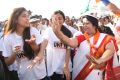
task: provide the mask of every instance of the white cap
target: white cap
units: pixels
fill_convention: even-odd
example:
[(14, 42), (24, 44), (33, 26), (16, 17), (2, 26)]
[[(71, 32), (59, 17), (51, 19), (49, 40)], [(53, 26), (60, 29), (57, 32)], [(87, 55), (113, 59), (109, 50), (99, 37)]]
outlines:
[(39, 21), (39, 19), (35, 18), (33, 18), (29, 20), (30, 23), (33, 22)]

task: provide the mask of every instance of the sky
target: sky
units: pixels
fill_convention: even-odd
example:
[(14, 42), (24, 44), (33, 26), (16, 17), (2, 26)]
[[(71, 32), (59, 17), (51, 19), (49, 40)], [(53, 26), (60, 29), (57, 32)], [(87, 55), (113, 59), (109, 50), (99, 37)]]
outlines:
[[(0, 0), (0, 11), (1, 9), (0, 14), (0, 20), (3, 20), (7, 18), (15, 7), (19, 7), (23, 6), (24, 7), (28, 10), (31, 10), (33, 12), (33, 16), (35, 14), (42, 15), (43, 17), (47, 17), (49, 18), (55, 10), (61, 10), (66, 14), (64, 15), (72, 16), (74, 15), (79, 16), (82, 9), (83, 8), (84, 8), (86, 2), (90, 0), (84, 0), (86, 1), (80, 0)], [(84, 4), (81, 4), (82, 3)]]
[[(31, 14), (35, 15), (33, 14), (41, 15), (45, 18), (50, 18), (52, 14), (55, 10), (62, 10), (65, 14), (66, 15), (72, 17), (72, 16), (79, 17), (81, 12), (84, 10), (89, 0), (0, 0), (0, 21), (7, 19), (11, 13), (14, 8), (19, 7), (24, 7), (28, 10), (30, 10), (34, 13)], [(116, 4), (120, 3), (120, 0), (110, 0), (112, 1), (116, 3)], [(95, 0), (91, 0), (91, 2), (93, 1)], [(92, 5), (94, 5), (93, 2)]]

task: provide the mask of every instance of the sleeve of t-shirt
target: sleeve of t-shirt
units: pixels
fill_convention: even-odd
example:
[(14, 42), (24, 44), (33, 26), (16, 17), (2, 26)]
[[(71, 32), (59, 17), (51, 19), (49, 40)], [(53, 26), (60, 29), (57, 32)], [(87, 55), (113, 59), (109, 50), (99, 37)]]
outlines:
[(42, 37), (43, 39), (47, 39), (48, 41), (49, 37), (49, 32), (50, 28), (47, 28), (44, 32), (43, 36)]
[(76, 28), (70, 27), (73, 29), (71, 29), (73, 33), (73, 35), (77, 32), (79, 31), (75, 29)]
[(4, 50), (3, 49), (3, 38), (0, 39), (0, 43), (1, 47), (0, 45), (0, 51)]
[(32, 27), (31, 28), (30, 30), (31, 36), (34, 35), (35, 35), (36, 39), (36, 44), (39, 44), (43, 41), (42, 36), (42, 34), (41, 36), (39, 32), (36, 28)]
[(83, 34), (79, 31), (78, 31), (72, 36), (75, 37)]
[(10, 38), (6, 38), (6, 36), (3, 41), (3, 45), (2, 43), (3, 47), (3, 51), (2, 55), (5, 57), (7, 57), (11, 56), (12, 52), (12, 47)]
[(76, 36), (79, 46), (81, 42), (85, 40), (85, 39), (84, 35), (78, 35), (80, 36)]

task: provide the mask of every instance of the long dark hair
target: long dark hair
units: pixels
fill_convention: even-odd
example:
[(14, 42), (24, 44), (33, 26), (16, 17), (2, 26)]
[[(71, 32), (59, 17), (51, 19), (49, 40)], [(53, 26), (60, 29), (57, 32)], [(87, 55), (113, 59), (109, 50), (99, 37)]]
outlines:
[[(8, 21), (4, 34), (5, 35), (11, 33), (13, 33), (16, 29), (18, 22), (17, 24), (18, 17), (23, 13), (21, 12), (28, 11), (23, 7), (18, 7), (20, 8), (15, 8), (12, 13), (9, 20)], [(25, 39), (30, 39), (31, 35), (30, 34), (30, 27), (26, 27), (23, 32), (23, 42), (24, 46), (23, 44), (24, 55), (28, 58), (30, 59), (34, 58), (34, 52), (30, 45), (26, 42), (25, 43)]]
[(12, 33), (16, 30), (18, 17), (23, 13), (21, 12), (28, 11), (23, 7), (18, 7), (20, 8), (15, 8), (12, 13), (7, 23), (6, 28), (4, 32), (5, 35), (9, 33)]
[(24, 40), (26, 39), (30, 39), (31, 35), (30, 34), (30, 27), (29, 27), (25, 28), (25, 29), (23, 33), (23, 39), (24, 45), (23, 46), (24, 54), (27, 58), (32, 59), (34, 58), (34, 52), (30, 45)]

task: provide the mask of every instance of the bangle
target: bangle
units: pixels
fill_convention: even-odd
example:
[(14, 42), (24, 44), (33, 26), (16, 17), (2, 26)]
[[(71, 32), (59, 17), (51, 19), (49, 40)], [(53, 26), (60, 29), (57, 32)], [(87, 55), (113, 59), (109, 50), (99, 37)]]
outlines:
[(101, 0), (106, 7), (110, 2), (109, 0)]
[(33, 60), (33, 63), (36, 63), (37, 61), (38, 60)]
[(41, 59), (38, 57), (34, 57), (36, 58), (32, 61), (35, 63)]

